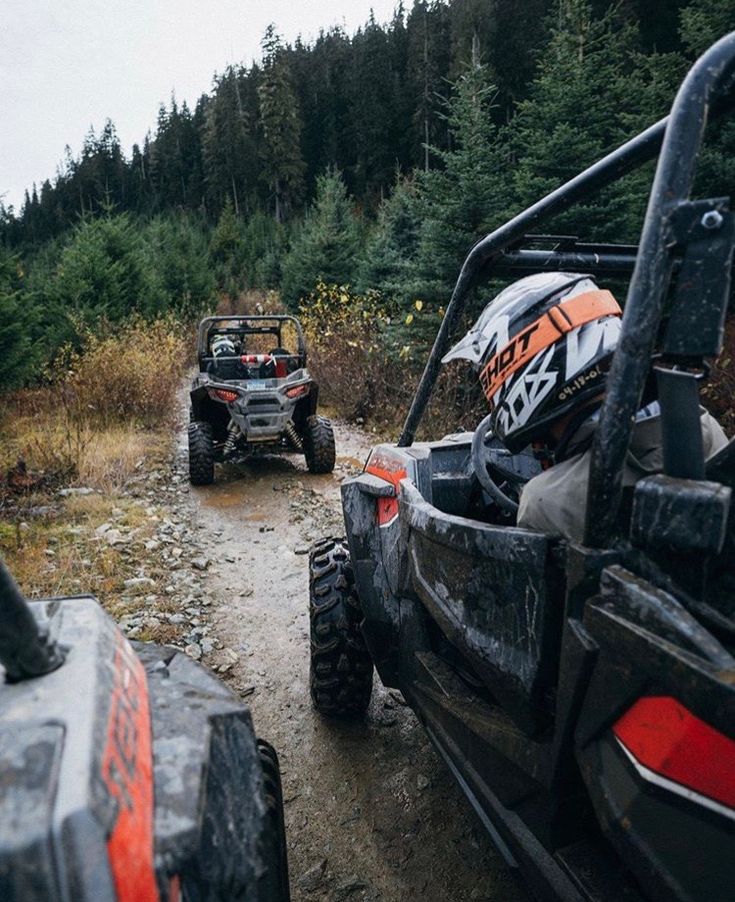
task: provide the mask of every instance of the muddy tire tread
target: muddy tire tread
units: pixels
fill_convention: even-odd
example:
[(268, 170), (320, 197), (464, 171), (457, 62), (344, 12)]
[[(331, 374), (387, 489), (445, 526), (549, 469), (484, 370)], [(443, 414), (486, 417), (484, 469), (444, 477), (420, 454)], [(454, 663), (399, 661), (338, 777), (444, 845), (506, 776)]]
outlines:
[(202, 421), (192, 421), (188, 428), (189, 470), (190, 481), (192, 485), (211, 485), (214, 481), (214, 452), (212, 428), (210, 424)]
[(263, 838), (264, 857), (266, 864), (265, 872), (261, 879), (264, 898), (282, 900), (282, 902), (289, 902), (290, 897), (289, 890), (287, 848), (283, 810), (283, 798), (278, 757), (273, 747), (262, 739), (257, 738), (257, 747), (263, 774), (263, 785), (266, 810), (267, 833)]
[(373, 664), (361, 631), (362, 616), (354, 584), (354, 577), (345, 539), (330, 538), (314, 546), (310, 554), (310, 604), (311, 650), (310, 688), (313, 705), (320, 713), (335, 717), (354, 717), (364, 714), (370, 701), (373, 679)]
[(336, 455), (334, 431), (330, 420), (322, 416), (314, 415), (307, 418), (303, 438), (304, 453), (308, 469), (313, 474), (326, 474), (332, 472), (335, 465)]

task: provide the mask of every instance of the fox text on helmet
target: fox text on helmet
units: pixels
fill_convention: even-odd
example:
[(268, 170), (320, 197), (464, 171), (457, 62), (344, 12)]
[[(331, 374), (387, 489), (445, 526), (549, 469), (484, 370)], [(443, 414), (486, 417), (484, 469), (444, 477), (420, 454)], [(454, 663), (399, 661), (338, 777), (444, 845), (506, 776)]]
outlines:
[(543, 273), (524, 278), (510, 285), (488, 304), (469, 333), (445, 356), (444, 360), (463, 359), (470, 361), (479, 372), (480, 383), (493, 413), (492, 430), (512, 450), (519, 450), (542, 434), (549, 425), (579, 403), (600, 396), (610, 359), (620, 336), (620, 308), (610, 292), (599, 288), (589, 276), (569, 273)]

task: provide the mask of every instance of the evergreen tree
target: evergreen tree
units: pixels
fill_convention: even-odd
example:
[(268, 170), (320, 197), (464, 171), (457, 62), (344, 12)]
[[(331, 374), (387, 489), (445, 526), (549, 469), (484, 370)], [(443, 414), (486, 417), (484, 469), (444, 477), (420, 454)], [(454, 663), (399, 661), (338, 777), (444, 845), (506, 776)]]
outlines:
[[(518, 209), (530, 204), (587, 167), (635, 133), (644, 124), (649, 125), (667, 111), (657, 108), (660, 85), (646, 83), (646, 76), (652, 74), (640, 52), (636, 27), (619, 17), (615, 8), (601, 18), (594, 17), (587, 0), (560, 0), (550, 42), (543, 55), (527, 101), (522, 102), (510, 128), (510, 145), (518, 163), (513, 177)], [(557, 219), (556, 230), (616, 240), (636, 240), (647, 193), (639, 177), (614, 187)], [(642, 181), (651, 180), (648, 173)]]
[(304, 166), (300, 146), (302, 123), (292, 83), (287, 56), (273, 25), (269, 25), (262, 42), (263, 66), (258, 87), (261, 123), (264, 141), (263, 154), (264, 177), (271, 191), (275, 220), (281, 223), (302, 195)]
[(256, 211), (245, 223), (242, 230), (243, 252), (242, 258), (243, 270), (247, 287), (266, 289), (276, 289), (280, 287), (281, 273), (281, 262), (286, 246), (286, 227), (276, 222), (273, 217), (262, 211)]
[[(705, 196), (735, 196), (735, 121), (730, 114), (710, 127), (707, 131), (704, 150), (699, 162), (696, 185), (697, 192)], [(735, 0), (693, 0), (681, 13), (681, 36), (685, 51), (691, 60), (703, 53), (710, 45), (729, 32), (735, 30)]]
[(361, 294), (372, 289), (379, 291), (385, 298), (395, 301), (411, 301), (405, 297), (405, 290), (412, 278), (420, 237), (420, 221), (416, 188), (413, 181), (399, 177), (391, 194), (380, 206), (376, 225), (361, 257), (357, 280), (357, 287)]
[(407, 75), (407, 90), (412, 102), (412, 164), (428, 171), (431, 164), (431, 147), (446, 149), (446, 128), (442, 105), (447, 86), (450, 64), (450, 23), (449, 6), (436, 0), (416, 0), (407, 20), (408, 46)]
[(709, 46), (729, 32), (735, 29), (735, 0), (691, 0), (687, 6), (682, 9), (680, 16), (680, 32), (683, 45), (690, 56), (695, 57), (704, 52)]
[(188, 215), (178, 214), (157, 217), (149, 223), (143, 235), (143, 240), (149, 249), (151, 260), (164, 294), (166, 305), (187, 315), (199, 314), (210, 306), (215, 294), (215, 282), (209, 257), (207, 236)]
[(146, 152), (141, 150), (139, 144), (134, 144), (132, 150), (127, 176), (127, 193), (129, 209), (140, 214), (147, 212), (150, 207), (152, 192), (148, 162), (149, 158)]
[(352, 64), (352, 49), (350, 40), (341, 28), (333, 28), (326, 32), (321, 32), (311, 48), (298, 40), (289, 55), (290, 66), (303, 124), (301, 145), (304, 160), (307, 195), (311, 195), (318, 175), (332, 164), (344, 171), (354, 167), (356, 157), (351, 128), (352, 105), (349, 80), (345, 76)]
[(485, 43), (480, 48), (493, 80), (498, 87), (497, 108), (499, 121), (506, 122), (510, 119), (518, 102), (525, 97), (536, 68), (537, 60), (542, 53), (541, 49), (548, 38), (546, 23), (551, 0), (524, 0), (523, 4), (512, 0), (491, 0), (487, 13)]
[(5, 249), (0, 246), (0, 390), (7, 389), (22, 384), (29, 371), (29, 358), (30, 346), (28, 328), (28, 312), (22, 301), (19, 289), (20, 277), (18, 260)]
[(294, 306), (311, 292), (320, 279), (328, 284), (349, 284), (355, 279), (359, 247), (360, 231), (341, 174), (335, 170), (329, 170), (317, 180), (316, 199), (283, 264), (282, 297), (287, 304)]
[(411, 114), (409, 109), (404, 117), (404, 103), (406, 56), (405, 28), (401, 11), (394, 19), (388, 30), (377, 24), (371, 12), (369, 23), (357, 32), (352, 43), (352, 65), (349, 69), (351, 101), (351, 127), (355, 150), (355, 161), (349, 172), (351, 185), (356, 194), (370, 201), (378, 198), (391, 183), (397, 165), (406, 170), (409, 160)]
[(236, 295), (243, 284), (243, 268), (244, 244), (241, 233), (240, 223), (235, 213), (232, 200), (228, 197), (221, 213), (216, 227), (212, 235), (209, 248), (211, 259), (215, 266), (218, 282), (230, 295)]
[(473, 63), (454, 85), (452, 97), (448, 103), (447, 119), (452, 138), (452, 150), (434, 151), (443, 168), (419, 174), (422, 223), (414, 282), (408, 293), (431, 299), (445, 299), (453, 284), (462, 260), (472, 244), (497, 222), (503, 205), (504, 183), (502, 160), (492, 113), (492, 105), (497, 90), (489, 83), (487, 70), (476, 57)]
[(79, 225), (61, 255), (60, 261), (48, 290), (50, 302), (66, 316), (93, 322), (102, 316), (114, 322), (136, 311), (151, 315), (164, 307), (165, 297), (139, 230), (126, 213), (87, 220)]
[(111, 120), (107, 119), (104, 126), (96, 147), (97, 166), (99, 183), (99, 192), (96, 199), (95, 209), (103, 209), (106, 204), (113, 204), (120, 209), (124, 209), (126, 204), (125, 191), (125, 160), (116, 130)]
[(522, 4), (515, 0), (452, 0), (449, 7), (451, 24), (452, 75), (455, 79), (471, 61), (473, 48), (477, 48), (497, 89), (495, 115), (498, 122), (505, 122), (511, 117), (516, 103), (525, 96), (526, 89), (534, 70), (536, 59), (546, 38), (545, 20), (553, 0), (523, 0)]
[(241, 69), (229, 67), (221, 77), (217, 79), (214, 96), (207, 102), (202, 147), (204, 171), (210, 210), (220, 211), (229, 197), (237, 216), (247, 212), (249, 199), (253, 192), (257, 175), (253, 168), (253, 162), (256, 157), (256, 147), (252, 126), (243, 98), (246, 75)]

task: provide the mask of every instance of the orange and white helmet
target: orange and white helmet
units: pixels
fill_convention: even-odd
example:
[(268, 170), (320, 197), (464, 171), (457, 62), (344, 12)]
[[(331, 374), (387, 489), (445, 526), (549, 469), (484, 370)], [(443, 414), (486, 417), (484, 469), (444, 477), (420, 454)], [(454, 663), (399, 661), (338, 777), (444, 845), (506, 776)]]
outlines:
[(510, 285), (488, 304), (471, 330), (444, 358), (443, 362), (455, 359), (468, 359), (478, 371), (481, 384), (492, 410), (491, 428), (496, 436), (515, 454), (545, 433), (551, 423), (577, 407), (580, 403), (601, 393), (612, 356), (620, 335), (621, 309), (611, 292), (600, 289), (589, 275), (553, 272), (530, 275)]

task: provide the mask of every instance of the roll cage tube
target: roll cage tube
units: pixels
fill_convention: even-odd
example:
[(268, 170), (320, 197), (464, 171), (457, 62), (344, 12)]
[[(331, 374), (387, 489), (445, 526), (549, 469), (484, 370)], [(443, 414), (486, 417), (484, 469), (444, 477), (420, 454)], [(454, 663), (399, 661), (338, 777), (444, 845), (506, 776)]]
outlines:
[[(710, 107), (717, 94), (732, 88), (731, 80), (735, 69), (735, 36), (735, 31), (720, 40), (699, 58), (684, 80), (676, 96), (668, 122), (648, 205), (635, 266), (625, 305), (621, 333), (607, 381), (606, 394), (593, 444), (588, 492), (584, 544), (594, 547), (605, 547), (613, 536), (620, 504), (623, 466), (630, 440), (634, 416), (640, 404), (648, 374), (671, 274), (671, 255), (676, 235), (675, 217), (688, 201)], [(697, 216), (706, 229), (706, 217), (716, 212), (721, 223), (722, 215), (710, 201), (708, 211), (699, 204)], [(722, 301), (721, 322), (724, 317), (727, 294), (725, 290)]]
[(64, 662), (65, 654), (48, 632), (35, 618), (27, 602), (3, 561), (0, 558), (0, 662), (5, 670), (5, 677), (8, 682), (15, 682), (46, 674), (60, 667)]
[(476, 243), (470, 251), (462, 267), (397, 444), (403, 448), (412, 444), (440, 370), (441, 360), (448, 348), (450, 336), (454, 331), (464, 310), (468, 294), (481, 272), (489, 272), (505, 250), (523, 239), (528, 232), (539, 224), (564, 211), (588, 193), (601, 188), (655, 156), (662, 142), (667, 120), (663, 119), (626, 143)]
[(306, 342), (301, 324), (296, 317), (289, 315), (224, 315), (207, 317), (200, 322), (198, 330), (197, 343), (197, 354), (200, 359), (206, 349), (208, 334), (212, 325), (221, 322), (231, 322), (236, 321), (242, 323), (258, 322), (262, 323), (269, 322), (281, 325), (287, 322), (292, 323), (297, 333), (298, 355), (302, 358), (303, 366), (306, 366), (307, 358)]
[[(412, 445), (440, 370), (441, 359), (448, 349), (449, 340), (463, 313), (469, 292), (480, 274), (488, 275), (501, 267), (504, 272), (528, 269), (531, 262), (543, 263), (545, 268), (559, 267), (560, 255), (547, 252), (504, 252), (517, 246), (533, 228), (566, 210), (579, 200), (595, 192), (654, 158), (661, 147), (671, 116), (667, 116), (625, 143), (476, 243), (465, 259), (397, 443), (400, 448)], [(712, 85), (720, 86), (724, 78), (723, 67), (729, 68), (735, 36), (729, 35), (710, 48), (693, 67), (677, 97), (684, 91), (684, 85), (689, 85), (687, 91), (701, 91), (703, 75), (714, 68), (717, 72), (710, 72), (711, 87), (699, 102), (701, 128), (704, 122), (704, 106), (712, 101)], [(624, 253), (603, 261), (609, 263), (608, 272), (630, 271), (630, 255)], [(598, 262), (595, 254), (566, 254), (566, 263), (584, 264)], [(719, 115), (725, 109), (725, 104), (714, 112)]]

